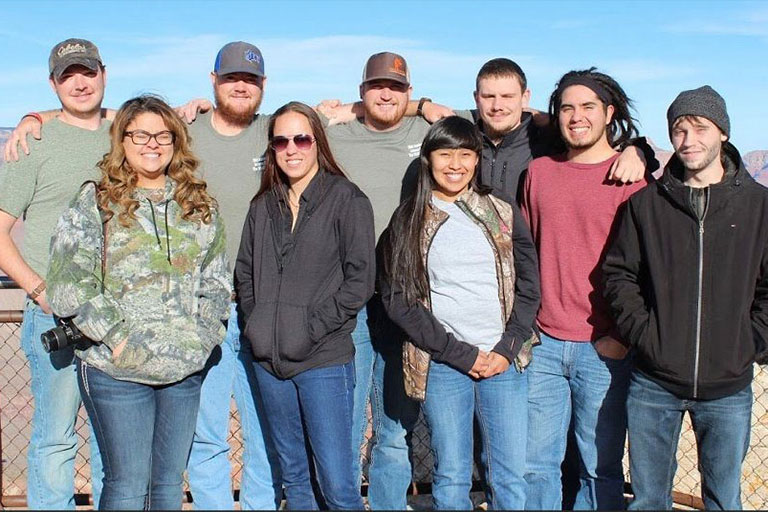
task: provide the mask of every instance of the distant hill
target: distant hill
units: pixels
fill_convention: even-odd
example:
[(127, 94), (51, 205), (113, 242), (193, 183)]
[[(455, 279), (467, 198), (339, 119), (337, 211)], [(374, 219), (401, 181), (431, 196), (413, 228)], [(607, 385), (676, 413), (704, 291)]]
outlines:
[(649, 144), (654, 151), (662, 169), (670, 159), (673, 153), (672, 151), (660, 148), (654, 142), (650, 137), (646, 137)]
[(747, 153), (744, 157), (745, 164), (751, 173), (759, 183), (768, 186), (768, 150), (758, 150)]
[[(755, 179), (763, 185), (768, 186), (768, 150), (756, 150), (742, 155), (746, 168)], [(660, 148), (653, 143), (652, 139), (648, 138), (649, 143), (656, 153), (656, 156), (663, 168), (671, 157), (673, 152), (669, 150)]]

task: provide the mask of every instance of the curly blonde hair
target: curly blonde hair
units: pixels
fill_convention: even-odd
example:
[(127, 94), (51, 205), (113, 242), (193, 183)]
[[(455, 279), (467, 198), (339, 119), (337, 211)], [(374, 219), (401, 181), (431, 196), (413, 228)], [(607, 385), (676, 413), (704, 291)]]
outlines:
[(117, 206), (119, 223), (127, 227), (136, 219), (135, 212), (140, 203), (132, 196), (139, 177), (126, 160), (123, 143), (127, 126), (139, 115), (145, 113), (153, 113), (159, 115), (168, 129), (174, 134), (173, 155), (165, 173), (177, 184), (173, 199), (181, 206), (183, 219), (201, 221), (207, 224), (211, 222), (212, 211), (216, 206), (216, 201), (207, 193), (207, 184), (195, 174), (200, 162), (190, 150), (190, 140), (186, 126), (169, 105), (159, 97), (152, 95), (141, 95), (125, 102), (118, 111), (110, 129), (111, 148), (98, 164), (102, 172), (98, 195), (99, 206), (109, 221), (114, 215), (113, 207)]

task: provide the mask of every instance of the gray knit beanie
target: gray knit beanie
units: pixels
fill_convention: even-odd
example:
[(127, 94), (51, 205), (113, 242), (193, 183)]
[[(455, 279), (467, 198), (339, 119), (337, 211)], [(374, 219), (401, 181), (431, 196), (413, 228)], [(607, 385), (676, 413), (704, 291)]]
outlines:
[(725, 100), (713, 89), (710, 86), (706, 85), (696, 89), (683, 91), (677, 97), (670, 106), (667, 112), (668, 126), (670, 131), (675, 120), (681, 116), (689, 115), (705, 117), (717, 125), (726, 136), (730, 138), (730, 122), (726, 107)]

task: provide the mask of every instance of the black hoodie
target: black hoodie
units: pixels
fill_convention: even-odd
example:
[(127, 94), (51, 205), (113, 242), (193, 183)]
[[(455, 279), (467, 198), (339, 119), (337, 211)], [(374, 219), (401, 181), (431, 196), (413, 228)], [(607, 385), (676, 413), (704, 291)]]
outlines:
[(374, 234), (373, 213), (369, 200), (358, 187), (344, 177), (332, 175), (320, 170), (302, 194), (298, 219), (291, 233), (291, 211), (274, 190), (264, 193), (252, 202), (243, 230), (235, 271), (235, 283), (239, 304), (246, 322), (243, 332), (251, 343), (255, 359), (272, 374), (280, 378), (290, 378), (308, 369), (345, 363), (352, 359), (354, 352), (351, 334), (355, 326), (357, 313), (373, 294), (375, 277)]
[(637, 370), (675, 395), (689, 399), (716, 399), (736, 393), (748, 385), (753, 377), (753, 363), (759, 354), (765, 351), (768, 338), (768, 191), (748, 174), (735, 147), (726, 142), (723, 147), (727, 173), (722, 181), (705, 189), (703, 208), (699, 207), (692, 189), (684, 185), (682, 164), (675, 155), (670, 160), (661, 179), (635, 194), (629, 199), (614, 242), (607, 253), (603, 267), (605, 296), (611, 305), (620, 335), (636, 349)]

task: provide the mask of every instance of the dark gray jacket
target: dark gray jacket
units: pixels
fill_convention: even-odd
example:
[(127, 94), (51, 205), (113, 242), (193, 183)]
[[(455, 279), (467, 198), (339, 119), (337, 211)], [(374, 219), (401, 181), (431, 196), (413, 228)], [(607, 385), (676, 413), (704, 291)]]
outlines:
[(375, 278), (374, 229), (372, 208), (368, 199), (358, 187), (345, 178), (320, 171), (312, 180), (302, 195), (299, 214), (294, 230), (290, 231), (290, 211), (274, 189), (254, 199), (245, 223), (235, 270), (235, 284), (241, 313), (246, 320), (243, 332), (251, 343), (255, 359), (272, 374), (281, 378), (289, 378), (308, 369), (345, 363), (352, 359), (355, 349), (350, 335), (355, 327), (357, 313), (373, 294)]
[(519, 200), (519, 187), (522, 181), (521, 177), (532, 159), (549, 154), (548, 149), (554, 145), (556, 138), (551, 137), (549, 127), (538, 127), (532, 121), (532, 114), (528, 112), (523, 112), (520, 125), (505, 136), (497, 146), (485, 134), (483, 123), (478, 114), (477, 110), (471, 110), (472, 114), (478, 127), (483, 135), (483, 144), (481, 174), (481, 184), (490, 187), (506, 196)]

